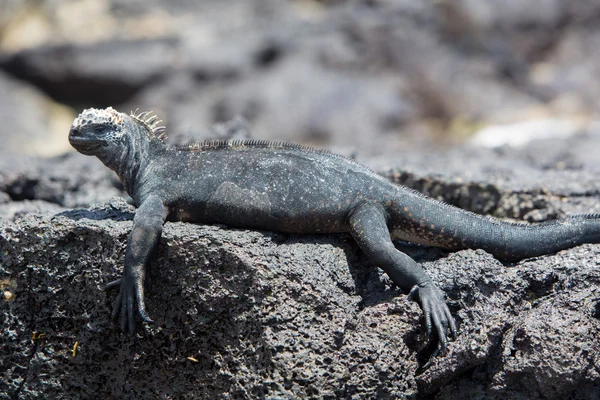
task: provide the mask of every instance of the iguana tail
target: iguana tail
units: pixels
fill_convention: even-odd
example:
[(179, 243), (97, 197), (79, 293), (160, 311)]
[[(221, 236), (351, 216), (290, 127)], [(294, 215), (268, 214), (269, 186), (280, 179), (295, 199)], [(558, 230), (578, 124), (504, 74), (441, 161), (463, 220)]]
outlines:
[(579, 215), (537, 224), (513, 223), (473, 213), (426, 197), (418, 193), (411, 191), (402, 195), (389, 212), (392, 238), (428, 245), (450, 249), (480, 248), (500, 258), (509, 260), (520, 259), (551, 253), (585, 243), (600, 243), (600, 214)]

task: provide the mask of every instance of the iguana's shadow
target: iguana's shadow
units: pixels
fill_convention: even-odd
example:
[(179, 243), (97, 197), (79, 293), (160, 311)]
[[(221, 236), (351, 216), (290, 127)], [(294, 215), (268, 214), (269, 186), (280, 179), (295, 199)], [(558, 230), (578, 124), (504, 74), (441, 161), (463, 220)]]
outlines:
[(84, 219), (95, 220), (107, 220), (109, 219), (115, 221), (132, 221), (134, 217), (135, 213), (131, 211), (125, 211), (121, 209), (111, 209), (103, 208), (101, 209), (78, 209), (68, 210), (55, 214), (55, 216), (61, 216), (77, 221)]
[[(393, 302), (396, 297), (407, 295), (405, 291), (392, 283), (391, 279), (364, 254), (349, 234), (299, 236), (281, 234), (275, 242), (289, 244), (300, 243), (329, 244), (341, 248), (344, 253), (349, 272), (354, 282), (354, 288), (349, 288), (341, 282), (338, 283), (339, 287), (350, 295), (360, 295), (359, 311), (380, 304)], [(428, 340), (425, 333), (423, 316), (421, 313), (420, 318), (421, 324), (415, 325), (415, 329), (408, 332), (404, 339), (407, 346), (417, 352), (418, 368), (419, 374), (427, 369), (432, 355), (436, 351), (437, 340)], [(419, 263), (436, 261), (447, 257), (448, 253), (441, 249), (404, 242), (394, 242), (396, 248), (409, 256)]]
[[(391, 282), (390, 278), (369, 259), (361, 250), (349, 234), (297, 235), (276, 233), (272, 241), (281, 244), (307, 243), (316, 244), (330, 244), (343, 250), (351, 276), (354, 282), (354, 293), (361, 297), (361, 307), (368, 307), (387, 302), (398, 296), (406, 293)], [(447, 252), (440, 249), (404, 242), (395, 242), (396, 248), (405, 253), (418, 262), (435, 261), (447, 256)]]

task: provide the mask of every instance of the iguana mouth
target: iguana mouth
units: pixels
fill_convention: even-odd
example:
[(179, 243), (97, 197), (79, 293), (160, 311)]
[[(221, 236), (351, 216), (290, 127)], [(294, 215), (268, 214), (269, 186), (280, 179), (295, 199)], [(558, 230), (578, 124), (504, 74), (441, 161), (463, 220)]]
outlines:
[(73, 142), (77, 143), (78, 142), (88, 142), (92, 140), (83, 136), (73, 135), (69, 135), (69, 141), (73, 143)]
[(71, 132), (68, 138), (71, 145), (79, 151), (83, 152), (93, 150), (103, 145), (100, 143), (96, 140), (81, 136), (79, 136), (73, 132)]
[(94, 142), (95, 142), (95, 140), (82, 136), (73, 135), (69, 135), (69, 141), (72, 145), (81, 144), (90, 144)]

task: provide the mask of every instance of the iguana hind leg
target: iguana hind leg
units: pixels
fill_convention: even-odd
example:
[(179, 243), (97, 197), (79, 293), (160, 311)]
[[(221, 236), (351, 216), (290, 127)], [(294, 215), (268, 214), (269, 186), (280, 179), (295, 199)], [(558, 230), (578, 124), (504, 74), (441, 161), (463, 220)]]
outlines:
[(439, 340), (437, 352), (447, 346), (447, 335), (456, 336), (456, 328), (454, 320), (444, 300), (443, 295), (426, 274), (424, 270), (410, 257), (396, 249), (392, 242), (386, 220), (386, 213), (383, 207), (377, 203), (362, 203), (351, 212), (349, 222), (352, 235), (360, 247), (375, 264), (385, 271), (395, 284), (409, 292), (418, 299), (425, 314), (425, 321), (428, 334), (432, 337), (434, 328)]

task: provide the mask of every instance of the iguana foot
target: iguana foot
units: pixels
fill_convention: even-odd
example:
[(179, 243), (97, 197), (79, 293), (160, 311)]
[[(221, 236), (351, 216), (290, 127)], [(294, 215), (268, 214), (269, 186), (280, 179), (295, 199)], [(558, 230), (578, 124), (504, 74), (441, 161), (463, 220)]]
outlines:
[(434, 358), (443, 350), (447, 349), (448, 340), (448, 336), (455, 340), (457, 334), (457, 330), (455, 322), (440, 290), (432, 284), (426, 284), (422, 286), (415, 285), (411, 290), (408, 296), (409, 299), (414, 299), (418, 300), (424, 313), (426, 329), (431, 342), (437, 339), (437, 346), (432, 354), (430, 359)]
[(107, 284), (104, 288), (104, 290), (118, 286), (121, 288), (115, 301), (112, 313), (112, 319), (115, 320), (120, 314), (120, 322), (121, 330), (130, 334), (135, 333), (135, 308), (137, 302), (137, 311), (142, 320), (149, 323), (153, 322), (148, 315), (144, 301), (143, 286), (142, 279), (124, 275), (120, 278)]

